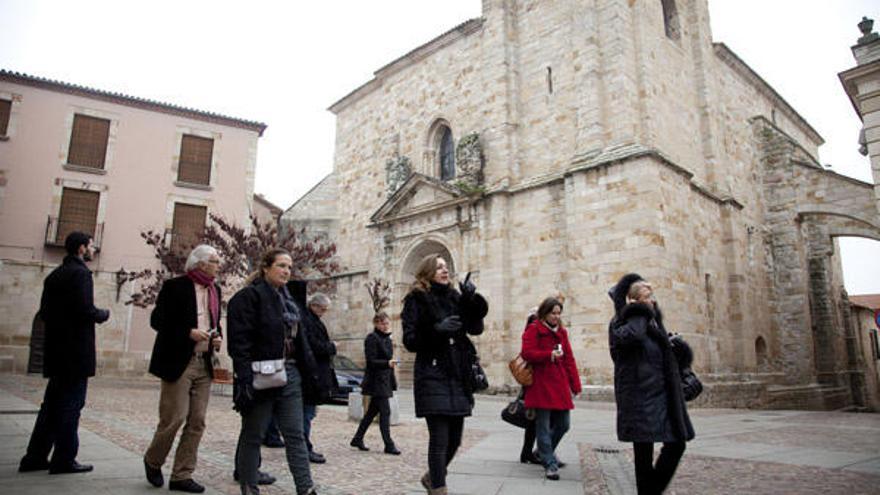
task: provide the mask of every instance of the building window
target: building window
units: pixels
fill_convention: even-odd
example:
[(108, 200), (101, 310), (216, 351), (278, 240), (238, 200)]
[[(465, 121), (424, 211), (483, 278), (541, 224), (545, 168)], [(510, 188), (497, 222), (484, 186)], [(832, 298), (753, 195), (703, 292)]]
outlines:
[(171, 249), (175, 251), (187, 251), (199, 243), (204, 232), (206, 224), (207, 212), (207, 207), (182, 203), (175, 203), (172, 223), (171, 238)]
[(209, 186), (210, 182), (213, 148), (214, 143), (213, 139), (200, 137), (186, 134), (182, 136), (177, 180), (180, 182)]
[(454, 143), (452, 133), (448, 126), (441, 129), (440, 136), (440, 146), (439, 150), (440, 166), (440, 178), (445, 181), (454, 178), (455, 174), (455, 162)]
[(680, 23), (675, 0), (661, 0), (664, 19), (665, 34), (669, 39), (678, 40), (680, 37)]
[(0, 99), (0, 136), (8, 136), (8, 127), (11, 115), (12, 101), (4, 99)]
[(764, 369), (768, 364), (768, 354), (766, 342), (762, 336), (759, 336), (755, 341), (755, 347), (756, 363), (759, 369)]
[(97, 222), (100, 193), (96, 191), (90, 191), (79, 189), (64, 187), (62, 193), (60, 209), (57, 217), (50, 217), (47, 232), (46, 245), (63, 245), (66, 238), (71, 232), (78, 231), (93, 235), (96, 246), (100, 244), (100, 230)]
[(72, 129), (67, 161), (68, 164), (97, 169), (103, 169), (107, 152), (110, 124), (110, 120), (88, 116), (80, 114), (75, 114)]

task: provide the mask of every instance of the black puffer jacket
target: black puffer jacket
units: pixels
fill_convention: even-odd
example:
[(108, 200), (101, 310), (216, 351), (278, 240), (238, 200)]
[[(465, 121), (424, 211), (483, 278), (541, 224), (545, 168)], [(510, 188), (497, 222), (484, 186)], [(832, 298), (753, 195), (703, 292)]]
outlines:
[[(617, 433), (619, 441), (630, 442), (665, 442), (686, 441), (694, 438), (694, 432), (683, 397), (678, 363), (672, 351), (659, 309), (642, 304), (625, 304), (625, 296), (630, 285), (638, 279), (629, 279), (625, 277), (609, 294), (615, 302), (616, 313), (609, 325), (609, 341), (611, 356), (614, 362), (614, 382), (617, 411)], [(619, 301), (624, 303), (618, 308)]]
[[(404, 345), (410, 352), (416, 352), (414, 371), (414, 391), (416, 416), (437, 415), (470, 416), (473, 405), (473, 393), (467, 379), (475, 349), (467, 335), (480, 335), (483, 330), (483, 320), (489, 309), (485, 299), (477, 293), (466, 299), (449, 286), (432, 283), (430, 291), (414, 290), (405, 297), (402, 315)], [(450, 315), (459, 315), (463, 327), (453, 334), (442, 334), (434, 329), (434, 325)]]
[(389, 362), (393, 357), (393, 344), (390, 335), (375, 329), (364, 340), (364, 351), (366, 363), (366, 372), (361, 386), (363, 394), (378, 398), (384, 398), (391, 397), (397, 386), (394, 370), (389, 366)]

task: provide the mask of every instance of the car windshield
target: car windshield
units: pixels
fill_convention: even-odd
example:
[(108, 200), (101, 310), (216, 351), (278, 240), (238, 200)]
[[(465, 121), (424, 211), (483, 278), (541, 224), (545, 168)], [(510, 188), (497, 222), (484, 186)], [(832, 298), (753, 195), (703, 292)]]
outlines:
[(335, 355), (333, 358), (333, 365), (335, 369), (354, 370), (361, 370), (361, 368), (355, 364), (352, 360), (347, 357), (339, 355)]

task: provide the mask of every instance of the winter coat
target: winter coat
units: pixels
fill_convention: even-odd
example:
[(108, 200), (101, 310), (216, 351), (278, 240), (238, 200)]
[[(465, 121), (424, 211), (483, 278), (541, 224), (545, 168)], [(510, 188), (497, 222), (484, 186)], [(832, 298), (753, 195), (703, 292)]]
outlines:
[[(192, 358), (196, 342), (190, 338), (190, 331), (198, 326), (197, 306), (195, 284), (187, 275), (165, 280), (158, 295), (150, 320), (151, 327), (157, 332), (150, 361), (149, 372), (162, 379), (169, 382), (177, 381), (183, 373)], [(213, 346), (209, 346), (204, 360), (210, 377), (213, 373), (212, 360)], [(222, 302), (221, 288), (215, 284), (218, 297)], [(219, 322), (212, 322), (219, 332), (220, 328)]]
[(614, 384), (617, 409), (617, 428), (618, 440), (626, 442), (665, 442), (686, 441), (694, 438), (694, 430), (688, 415), (682, 391), (678, 364), (674, 355), (659, 311), (644, 304), (632, 303), (624, 306), (609, 324), (609, 344), (614, 366)]
[(93, 276), (83, 260), (75, 256), (67, 255), (61, 264), (45, 278), (39, 313), (45, 324), (44, 364), (43, 373), (45, 377), (57, 377), (80, 378), (95, 376), (96, 367), (95, 336), (95, 323), (101, 323), (107, 320), (109, 313), (105, 310), (95, 308), (93, 301)]
[[(283, 310), (278, 291), (261, 277), (235, 294), (228, 303), (227, 315), (228, 337), (228, 351), (233, 363), (236, 383), (242, 382), (251, 383), (252, 379), (251, 362), (256, 361), (284, 359), (284, 340), (288, 330), (282, 318)], [(255, 391), (258, 397), (267, 398), (277, 396), (282, 387)]]
[(302, 312), (303, 317), (298, 341), (301, 345), (297, 346), (297, 365), (303, 377), (303, 404), (314, 405), (326, 403), (331, 398), (338, 387), (338, 383), (332, 364), (332, 359), (336, 354), (336, 346), (330, 339), (326, 327), (318, 316), (312, 312), (310, 308), (305, 308)]
[[(525, 407), (530, 408), (556, 410), (570, 410), (574, 408), (572, 394), (581, 393), (581, 385), (576, 362), (569, 342), (567, 330), (560, 325), (554, 333), (543, 321), (536, 320), (529, 324), (522, 336), (521, 356), (532, 365), (533, 384), (525, 389)], [(563, 357), (551, 361), (551, 353), (558, 344), (562, 346)]]
[(392, 396), (393, 391), (397, 390), (397, 384), (394, 369), (389, 366), (389, 362), (393, 357), (393, 345), (390, 335), (375, 329), (364, 339), (364, 350), (366, 365), (366, 369), (363, 381), (361, 385), (362, 394), (377, 398), (387, 398)]
[[(437, 415), (470, 416), (474, 402), (472, 387), (468, 379), (476, 350), (467, 335), (480, 335), (483, 330), (483, 319), (488, 311), (488, 304), (482, 296), (475, 294), (468, 298), (462, 297), (459, 292), (449, 286), (432, 283), (429, 291), (413, 290), (405, 298), (401, 317), (403, 325), (403, 339), (405, 347), (416, 354), (414, 369), (414, 392), (416, 416)], [(461, 329), (451, 334), (435, 331), (434, 325), (450, 315), (458, 315), (462, 323)]]

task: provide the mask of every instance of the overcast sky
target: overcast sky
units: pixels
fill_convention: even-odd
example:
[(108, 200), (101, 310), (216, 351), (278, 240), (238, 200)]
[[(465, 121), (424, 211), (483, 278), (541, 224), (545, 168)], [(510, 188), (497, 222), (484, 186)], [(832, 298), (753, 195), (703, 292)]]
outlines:
[[(256, 190), (285, 209), (332, 169), (335, 120), (325, 108), (369, 79), (379, 67), (460, 23), (481, 14), (481, 0), (433, 0), (213, 1), (154, 0), (147, 2), (108, 0), (0, 0), (0, 68), (264, 122), (269, 126), (259, 144)], [(820, 149), (820, 160), (837, 172), (870, 182), (869, 161), (856, 152), (860, 123), (836, 76), (855, 64), (849, 49), (860, 35), (856, 26), (861, 16), (880, 17), (877, 0), (709, 0), (713, 38), (728, 45), (782, 95), (827, 141)], [(846, 286), (851, 293), (880, 292), (880, 243), (848, 238), (843, 246)]]

